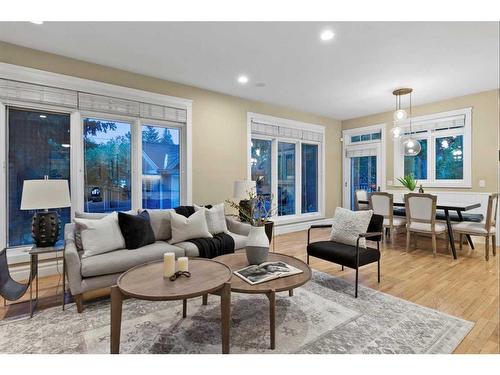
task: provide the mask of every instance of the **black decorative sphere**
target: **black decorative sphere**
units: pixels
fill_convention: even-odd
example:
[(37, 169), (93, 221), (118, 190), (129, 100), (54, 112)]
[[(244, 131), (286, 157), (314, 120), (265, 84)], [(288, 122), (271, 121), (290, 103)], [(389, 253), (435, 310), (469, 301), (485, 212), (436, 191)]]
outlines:
[(33, 216), (32, 223), (32, 237), (37, 247), (47, 247), (54, 246), (58, 240), (60, 228), (60, 222), (58, 213), (55, 211), (51, 211), (49, 212), (38, 212)]

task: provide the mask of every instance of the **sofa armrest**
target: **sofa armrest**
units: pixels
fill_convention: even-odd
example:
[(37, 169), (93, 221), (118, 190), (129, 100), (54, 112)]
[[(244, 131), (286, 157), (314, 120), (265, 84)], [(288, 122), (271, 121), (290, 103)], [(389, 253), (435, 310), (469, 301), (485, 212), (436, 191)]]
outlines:
[(66, 273), (68, 280), (69, 286), (72, 294), (75, 295), (82, 293), (81, 261), (75, 242), (75, 224), (66, 224), (64, 229), (65, 243), (65, 247), (64, 256), (66, 264)]
[(251, 225), (248, 223), (244, 223), (239, 220), (240, 219), (235, 216), (229, 215), (226, 215), (226, 223), (229, 231), (233, 233), (248, 237), (249, 233), (250, 233)]

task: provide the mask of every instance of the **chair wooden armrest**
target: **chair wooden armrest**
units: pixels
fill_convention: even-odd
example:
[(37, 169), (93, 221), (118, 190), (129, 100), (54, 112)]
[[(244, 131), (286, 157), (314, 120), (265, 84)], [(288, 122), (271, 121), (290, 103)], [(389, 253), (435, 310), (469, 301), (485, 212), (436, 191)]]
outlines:
[(359, 238), (369, 238), (374, 237), (381, 236), (384, 234), (381, 232), (366, 232), (368, 233), (363, 233), (359, 234)]

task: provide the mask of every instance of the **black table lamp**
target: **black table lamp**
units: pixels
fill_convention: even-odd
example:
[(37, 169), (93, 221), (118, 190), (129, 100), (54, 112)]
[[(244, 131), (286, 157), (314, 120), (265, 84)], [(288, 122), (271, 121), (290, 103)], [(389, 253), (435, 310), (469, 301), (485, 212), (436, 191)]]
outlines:
[(54, 246), (58, 239), (60, 230), (60, 223), (58, 211), (49, 211), (49, 209), (62, 208), (71, 206), (68, 182), (67, 180), (49, 180), (47, 176), (42, 180), (24, 180), (21, 204), (21, 210), (43, 210), (35, 213), (32, 220), (32, 238), (37, 247), (45, 247)]

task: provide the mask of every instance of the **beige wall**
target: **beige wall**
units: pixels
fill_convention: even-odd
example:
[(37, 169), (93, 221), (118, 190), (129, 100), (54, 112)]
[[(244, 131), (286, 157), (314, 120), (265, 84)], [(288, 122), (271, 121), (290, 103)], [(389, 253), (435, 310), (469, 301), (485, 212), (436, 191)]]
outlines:
[(193, 100), (193, 200), (197, 203), (215, 203), (231, 197), (234, 180), (245, 179), (247, 171), (246, 134), (247, 111), (254, 112), (322, 125), (326, 126), (326, 187), (326, 215), (331, 216), (336, 206), (340, 205), (341, 195), (341, 125), (340, 121), (273, 105), (243, 99), (197, 88), (94, 64), (0, 42), (0, 62), (14, 64), (134, 88)]
[[(453, 189), (447, 188), (442, 190), (460, 190), (489, 192), (498, 191), (498, 173), (499, 107), (499, 89), (483, 92), (413, 107), (413, 116), (419, 116), (469, 107), (472, 107), (472, 189)], [(342, 130), (365, 126), (385, 123), (388, 132), (393, 125), (393, 111), (342, 121)], [(386, 143), (386, 180), (394, 180), (393, 159), (393, 141), (389, 139)], [(485, 180), (487, 185), (483, 188), (479, 188), (479, 180)], [(431, 190), (438, 190), (436, 187)]]

